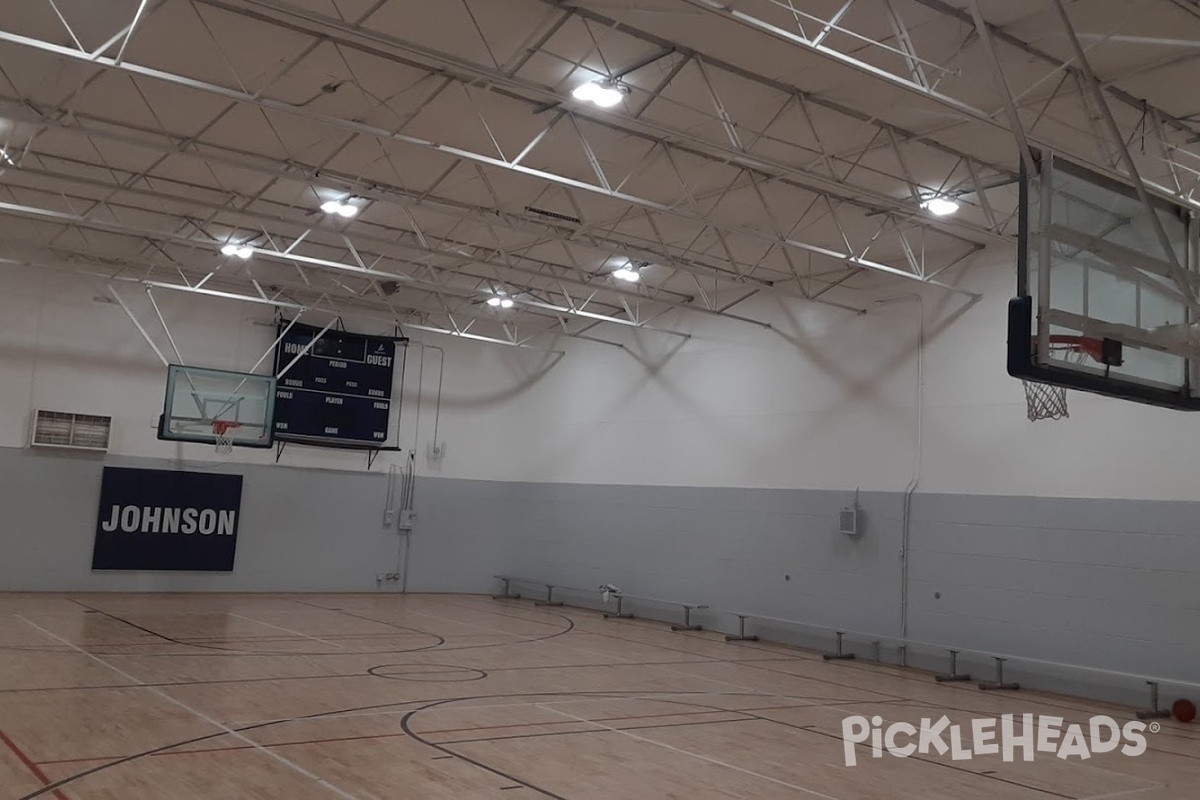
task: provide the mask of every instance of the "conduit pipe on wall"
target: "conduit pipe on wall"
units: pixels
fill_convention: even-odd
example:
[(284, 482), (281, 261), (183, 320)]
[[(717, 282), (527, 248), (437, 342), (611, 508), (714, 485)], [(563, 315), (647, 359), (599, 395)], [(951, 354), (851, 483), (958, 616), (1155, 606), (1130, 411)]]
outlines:
[(435, 414), (432, 446), (436, 451), (439, 447), (438, 436), (438, 429), (440, 418), (440, 406), (444, 376), (445, 352), (442, 347), (435, 345), (422, 344), (419, 365), (419, 371), (417, 395), (417, 403), (414, 440), (414, 447), (419, 446), (419, 432), (421, 404), (424, 388), (424, 381), (425, 353), (427, 349), (436, 350), (440, 353), (438, 385), (436, 394), (434, 416)]
[[(410, 451), (405, 473), (401, 498), (401, 505), (402, 515), (411, 518), (412, 513), (415, 509), (415, 451)], [(399, 590), (404, 594), (407, 590), (407, 580), (408, 576), (411, 545), (412, 529), (408, 527), (399, 529), (403, 539), (402, 545), (403, 549), (402, 561), (398, 569), (401, 585)]]
[(915, 293), (875, 301), (876, 305), (881, 306), (915, 299), (918, 305), (918, 329), (916, 357), (916, 433), (911, 478), (904, 492), (902, 516), (902, 533), (900, 554), (901, 564), (901, 638), (908, 637), (909, 576), (909, 552), (910, 546), (912, 498), (919, 484), (921, 473), (923, 435), (923, 354), (925, 334), (925, 315), (923, 297)]
[(412, 531), (411, 526), (412, 513), (415, 506), (415, 451), (409, 451), (408, 459), (402, 470), (394, 463), (389, 466), (384, 516), (384, 527), (394, 524), (400, 540), (397, 545), (396, 563), (393, 572), (377, 576), (377, 583), (384, 581), (399, 581), (402, 594), (407, 588), (408, 565)]

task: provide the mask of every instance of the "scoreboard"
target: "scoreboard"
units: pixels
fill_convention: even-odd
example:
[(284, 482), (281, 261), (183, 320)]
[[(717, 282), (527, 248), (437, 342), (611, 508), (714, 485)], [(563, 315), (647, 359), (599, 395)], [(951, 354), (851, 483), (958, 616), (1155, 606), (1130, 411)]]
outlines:
[(275, 375), (296, 361), (277, 382), (274, 423), (275, 439), (337, 446), (382, 447), (386, 445), (392, 409), (392, 394), (397, 344), (407, 344), (405, 339), (369, 336), (329, 330), (318, 338), (319, 328), (294, 323), (288, 331), (286, 322), (281, 320), (279, 330), (281, 337), (276, 350)]

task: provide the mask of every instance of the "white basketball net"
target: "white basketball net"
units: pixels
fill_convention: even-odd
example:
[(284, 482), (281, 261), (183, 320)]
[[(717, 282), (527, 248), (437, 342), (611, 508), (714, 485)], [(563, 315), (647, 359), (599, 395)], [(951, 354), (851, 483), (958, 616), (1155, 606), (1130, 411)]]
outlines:
[[(1027, 416), (1030, 421), (1049, 419), (1057, 420), (1069, 417), (1066, 388), (1032, 381), (1023, 381), (1027, 407)], [(1079, 364), (1088, 357), (1087, 353), (1073, 346), (1057, 346), (1052, 344), (1051, 349), (1060, 355), (1060, 359)]]
[(213, 428), (215, 443), (215, 451), (217, 454), (224, 455), (232, 453), (234, 444), (233, 431), (240, 426), (235, 423), (214, 422)]
[(1068, 407), (1065, 389), (1057, 386), (1029, 381), (1023, 381), (1027, 406), (1027, 416), (1030, 421), (1035, 421), (1043, 419), (1060, 419), (1069, 417)]

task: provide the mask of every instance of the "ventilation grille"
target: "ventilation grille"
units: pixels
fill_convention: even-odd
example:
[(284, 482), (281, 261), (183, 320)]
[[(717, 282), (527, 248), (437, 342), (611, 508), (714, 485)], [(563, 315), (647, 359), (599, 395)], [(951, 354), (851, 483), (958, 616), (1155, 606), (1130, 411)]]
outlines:
[(33, 446), (57, 447), (103, 451), (108, 450), (111, 427), (111, 417), (96, 415), (76, 414), (52, 411), (38, 410), (36, 413), (32, 441)]

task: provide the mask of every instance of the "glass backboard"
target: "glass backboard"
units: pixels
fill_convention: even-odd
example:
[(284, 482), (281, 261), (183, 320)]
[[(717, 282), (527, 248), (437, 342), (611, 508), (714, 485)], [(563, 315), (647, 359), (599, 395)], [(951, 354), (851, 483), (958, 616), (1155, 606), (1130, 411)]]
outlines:
[(159, 439), (216, 444), (220, 435), (228, 436), (234, 446), (251, 447), (270, 447), (273, 442), (273, 423), (276, 381), (274, 376), (243, 373), (197, 367), (169, 365), (164, 410), (159, 426)]
[[(1190, 211), (1164, 199), (1152, 198), (1153, 216), (1133, 188), (1044, 152), (1040, 157), (1040, 176), (1022, 171), (1018, 296), (1010, 303), (1008, 372), (1025, 379), (1174, 408), (1199, 409), (1196, 366), (1200, 357), (1200, 330), (1197, 326), (1196, 224)], [(1155, 216), (1170, 245), (1170, 252), (1162, 245)]]

